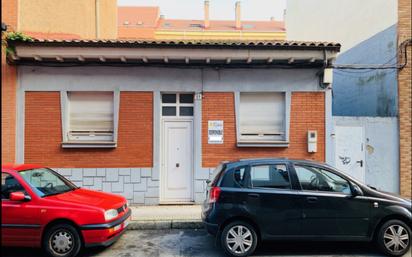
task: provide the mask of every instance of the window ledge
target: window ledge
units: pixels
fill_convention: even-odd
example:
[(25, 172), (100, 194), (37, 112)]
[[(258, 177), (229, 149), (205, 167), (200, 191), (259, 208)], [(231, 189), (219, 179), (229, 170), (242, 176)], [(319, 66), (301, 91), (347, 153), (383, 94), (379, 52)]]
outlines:
[(112, 141), (66, 141), (68, 142), (61, 142), (62, 148), (115, 148), (117, 147), (117, 143)]
[(237, 143), (237, 147), (289, 147), (289, 142), (287, 141), (238, 141)]

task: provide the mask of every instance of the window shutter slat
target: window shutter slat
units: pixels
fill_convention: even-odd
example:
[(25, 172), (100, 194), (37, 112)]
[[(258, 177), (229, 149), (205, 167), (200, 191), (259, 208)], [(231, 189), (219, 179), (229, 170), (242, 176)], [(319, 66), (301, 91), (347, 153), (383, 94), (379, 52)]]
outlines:
[(70, 116), (69, 114), (70, 123), (69, 130), (79, 132), (113, 132), (113, 92), (69, 92)]
[(285, 101), (285, 94), (283, 93), (263, 92), (265, 93), (240, 93), (240, 133), (253, 135), (254, 134), (262, 135), (284, 134)]

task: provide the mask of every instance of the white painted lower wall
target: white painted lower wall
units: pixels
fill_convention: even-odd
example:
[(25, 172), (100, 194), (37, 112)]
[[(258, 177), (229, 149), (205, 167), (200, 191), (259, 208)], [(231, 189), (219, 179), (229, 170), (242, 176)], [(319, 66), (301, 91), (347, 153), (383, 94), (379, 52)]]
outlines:
[(334, 126), (360, 126), (364, 128), (365, 162), (366, 171), (365, 174), (365, 180), (366, 184), (373, 186), (381, 190), (395, 193), (399, 193), (399, 140), (398, 117), (359, 117), (333, 116), (333, 122)]
[[(153, 168), (137, 168), (52, 168), (54, 170), (68, 179), (78, 186), (90, 189), (117, 194), (124, 196), (131, 204), (142, 205), (158, 205), (160, 200), (160, 182), (158, 176), (152, 176), (153, 172)], [(199, 172), (195, 172), (193, 189), (194, 187), (194, 203), (200, 204), (205, 200), (206, 182), (211, 176), (214, 169), (212, 168), (202, 168)]]

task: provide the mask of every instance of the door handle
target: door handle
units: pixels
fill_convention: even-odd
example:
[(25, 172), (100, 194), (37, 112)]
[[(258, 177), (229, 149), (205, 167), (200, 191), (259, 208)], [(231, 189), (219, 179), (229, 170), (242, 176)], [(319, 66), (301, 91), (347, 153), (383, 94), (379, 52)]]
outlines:
[(254, 198), (258, 198), (261, 196), (258, 194), (254, 193), (250, 193), (249, 192), (248, 197)]
[(362, 166), (363, 168), (363, 160), (360, 160), (356, 162), (359, 163), (361, 168)]
[(181, 166), (180, 165), (179, 163), (176, 163), (176, 166), (177, 168)]
[(308, 197), (306, 198), (308, 203), (314, 203), (318, 201), (318, 198), (316, 197)]

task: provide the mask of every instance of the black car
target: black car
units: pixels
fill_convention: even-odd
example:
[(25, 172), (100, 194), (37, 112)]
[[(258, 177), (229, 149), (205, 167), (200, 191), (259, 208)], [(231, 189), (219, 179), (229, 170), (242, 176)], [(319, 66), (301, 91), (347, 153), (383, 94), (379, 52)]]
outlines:
[(338, 171), (331, 166), (310, 161), (279, 159), (250, 159), (233, 162), (224, 162), (216, 168), (213, 180), (208, 182), (207, 198), (202, 208), (202, 219), (209, 233), (217, 236), (217, 240), (228, 255), (235, 256), (247, 256), (254, 252), (259, 242), (265, 240), (295, 240), (360, 241), (375, 241), (384, 253), (391, 256), (400, 256), (409, 251), (411, 237), (411, 201), (391, 194), (378, 191)]

